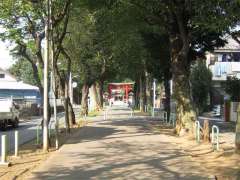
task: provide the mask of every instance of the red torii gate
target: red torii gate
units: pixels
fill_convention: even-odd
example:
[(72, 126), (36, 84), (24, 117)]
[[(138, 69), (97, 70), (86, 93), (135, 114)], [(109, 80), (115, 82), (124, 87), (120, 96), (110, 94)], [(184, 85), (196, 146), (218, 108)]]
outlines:
[(120, 90), (124, 91), (124, 96), (123, 96), (125, 100), (128, 100), (129, 98), (129, 92), (133, 91), (133, 87), (134, 83), (109, 83), (108, 86), (109, 99), (111, 99), (113, 95), (112, 91), (115, 90)]

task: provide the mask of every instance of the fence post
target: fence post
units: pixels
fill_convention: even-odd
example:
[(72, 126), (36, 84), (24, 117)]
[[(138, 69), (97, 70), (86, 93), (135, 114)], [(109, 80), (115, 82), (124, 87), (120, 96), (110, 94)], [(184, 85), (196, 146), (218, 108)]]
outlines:
[(18, 157), (19, 145), (19, 132), (17, 131), (15, 131), (15, 157)]
[(212, 142), (213, 150), (215, 150), (215, 148), (218, 152), (219, 148), (219, 128), (215, 125), (213, 125), (212, 128), (212, 140), (211, 138)]
[(6, 142), (7, 138), (6, 140), (7, 136), (6, 135), (2, 135), (1, 138), (1, 160), (0, 165), (3, 166), (9, 166), (9, 162), (7, 162), (7, 153)]
[(152, 117), (155, 117), (155, 108), (153, 106), (152, 111)]
[(197, 143), (200, 143), (200, 122), (199, 121), (195, 121), (195, 136)]
[(144, 105), (144, 111), (147, 112), (147, 105)]

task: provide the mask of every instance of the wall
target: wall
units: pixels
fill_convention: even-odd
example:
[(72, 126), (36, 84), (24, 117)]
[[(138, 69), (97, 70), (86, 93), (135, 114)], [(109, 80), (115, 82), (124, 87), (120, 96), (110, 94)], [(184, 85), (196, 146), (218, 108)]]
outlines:
[(240, 102), (231, 102), (230, 111), (230, 121), (235, 121), (236, 123), (237, 117), (237, 111), (238, 103)]
[(7, 72), (3, 70), (0, 69), (0, 74), (5, 74), (5, 77), (4, 78), (0, 78), (0, 81), (16, 81), (16, 79), (11, 75)]

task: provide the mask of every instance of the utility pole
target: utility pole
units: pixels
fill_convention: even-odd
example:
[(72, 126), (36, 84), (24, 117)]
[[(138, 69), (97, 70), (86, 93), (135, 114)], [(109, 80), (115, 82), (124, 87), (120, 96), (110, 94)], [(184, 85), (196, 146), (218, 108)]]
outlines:
[(47, 0), (47, 15), (45, 25), (45, 43), (44, 60), (44, 91), (43, 114), (43, 151), (48, 151), (49, 146), (48, 139), (48, 102), (48, 71), (49, 53), (49, 37), (50, 13), (50, 0)]
[(53, 35), (54, 35), (53, 31), (53, 27), (52, 12), (52, 0), (49, 0), (50, 10), (50, 20), (51, 40), (50, 39), (51, 45), (51, 57), (52, 71), (51, 76), (52, 74), (51, 82), (53, 101), (54, 118), (55, 126), (55, 138), (56, 136), (55, 145), (56, 149), (60, 148), (59, 147), (59, 139), (58, 135), (59, 123), (57, 118), (57, 114), (56, 99), (56, 87), (55, 76), (54, 59), (54, 48)]
[(156, 94), (156, 79), (153, 79), (153, 109), (152, 114), (153, 118), (155, 115), (155, 111), (153, 110), (155, 110), (155, 106)]
[(70, 101), (73, 106), (73, 93), (72, 80), (72, 74), (70, 71), (69, 80), (69, 91)]

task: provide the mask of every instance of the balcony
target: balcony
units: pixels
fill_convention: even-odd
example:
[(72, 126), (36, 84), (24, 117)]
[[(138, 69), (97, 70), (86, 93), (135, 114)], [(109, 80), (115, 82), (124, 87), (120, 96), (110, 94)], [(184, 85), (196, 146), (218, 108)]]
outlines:
[(226, 81), (228, 76), (235, 76), (239, 78), (240, 78), (240, 62), (215, 62), (215, 64), (213, 65), (209, 65), (209, 69), (210, 69), (213, 75), (213, 80), (216, 81)]

